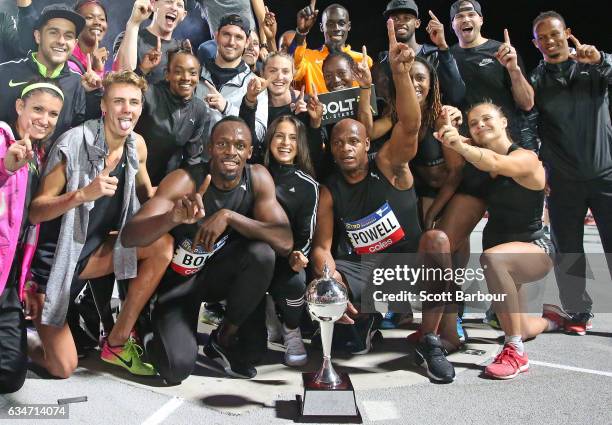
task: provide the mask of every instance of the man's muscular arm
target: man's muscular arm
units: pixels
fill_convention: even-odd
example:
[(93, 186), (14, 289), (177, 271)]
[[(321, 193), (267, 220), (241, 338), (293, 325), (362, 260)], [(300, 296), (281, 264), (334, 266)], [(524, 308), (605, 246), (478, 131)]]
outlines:
[(202, 191), (205, 191), (211, 179), (207, 178), (199, 191), (195, 192), (195, 185), (188, 173), (180, 169), (171, 173), (162, 180), (154, 196), (142, 206), (138, 213), (123, 227), (121, 243), (126, 247), (140, 247), (149, 245), (181, 223), (193, 223), (204, 216), (202, 197)]
[[(407, 166), (409, 161), (415, 156), (418, 146), (418, 135), (421, 123), (421, 113), (415, 90), (409, 73), (415, 57), (415, 53), (408, 45), (396, 42), (393, 21), (389, 20), (387, 24), (389, 40), (389, 60), (396, 89), (396, 108), (398, 121), (393, 128), (390, 139), (378, 153), (377, 160), (381, 170), (394, 185), (399, 185), (406, 189), (412, 186), (412, 178)], [(409, 176), (408, 181), (403, 177)]]
[(323, 268), (326, 263), (332, 276), (336, 273), (334, 260), (331, 253), (334, 227), (333, 200), (329, 189), (321, 185), (319, 199), (319, 204), (317, 212), (317, 224), (313, 240), (313, 248), (311, 254), (311, 263), (313, 267), (313, 272), (315, 276), (319, 277), (323, 276)]
[(268, 243), (276, 253), (285, 257), (289, 255), (293, 247), (293, 237), (287, 216), (276, 198), (274, 182), (268, 171), (262, 166), (255, 164), (252, 168), (253, 183), (255, 194), (254, 218), (251, 219), (235, 212), (226, 210), (227, 225), (249, 239), (259, 240)]

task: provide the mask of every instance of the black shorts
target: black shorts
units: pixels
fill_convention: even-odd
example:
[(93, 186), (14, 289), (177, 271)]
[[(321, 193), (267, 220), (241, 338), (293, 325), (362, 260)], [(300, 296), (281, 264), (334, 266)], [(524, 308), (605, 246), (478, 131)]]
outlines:
[(505, 244), (503, 243), (520, 242), (531, 243), (543, 249), (545, 253), (550, 256), (554, 255), (555, 251), (554, 245), (553, 245), (551, 240), (541, 231), (524, 234), (495, 234), (484, 231), (482, 240), (483, 250), (486, 250), (498, 245)]
[[(91, 256), (97, 249), (92, 252), (92, 253), (79, 260), (76, 265), (70, 291), (70, 301), (74, 300), (83, 289), (87, 282), (87, 280), (79, 279), (79, 275), (83, 272)], [(40, 285), (46, 286), (50, 275), (50, 266), (49, 266), (43, 262), (34, 260), (32, 263), (31, 272), (33, 281)]]

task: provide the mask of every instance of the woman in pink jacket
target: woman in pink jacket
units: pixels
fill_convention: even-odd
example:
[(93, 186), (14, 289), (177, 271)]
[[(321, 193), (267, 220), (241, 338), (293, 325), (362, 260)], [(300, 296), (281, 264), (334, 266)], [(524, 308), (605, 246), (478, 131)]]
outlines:
[[(25, 85), (15, 105), (18, 117), (15, 123), (8, 124), (0, 121), (0, 394), (13, 392), (21, 388), (25, 380), (27, 356), (25, 319), (31, 316), (29, 300), (37, 296), (35, 288), (23, 288), (30, 259), (36, 242), (36, 229), (29, 225), (27, 211), (31, 198), (35, 194), (44, 157), (44, 143), (54, 131), (63, 103), (64, 96), (61, 90), (52, 80), (38, 79)], [(22, 309), (21, 300), (25, 300), (25, 315)]]

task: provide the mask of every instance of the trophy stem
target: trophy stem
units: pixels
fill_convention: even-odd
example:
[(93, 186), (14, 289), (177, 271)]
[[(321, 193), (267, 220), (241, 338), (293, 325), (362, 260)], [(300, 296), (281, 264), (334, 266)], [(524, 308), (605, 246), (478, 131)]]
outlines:
[(334, 369), (331, 360), (331, 350), (333, 335), (334, 322), (324, 321), (319, 322), (320, 327), (323, 352), (323, 362), (315, 377), (315, 383), (331, 386), (340, 385), (341, 379)]

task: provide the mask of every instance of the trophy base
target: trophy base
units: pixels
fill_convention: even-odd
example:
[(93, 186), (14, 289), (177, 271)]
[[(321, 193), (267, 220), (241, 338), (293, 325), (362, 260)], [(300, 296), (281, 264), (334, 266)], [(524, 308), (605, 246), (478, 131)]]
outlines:
[(344, 373), (339, 373), (341, 381), (339, 384), (332, 386), (315, 382), (316, 371), (309, 373), (303, 373), (304, 393), (303, 399), (297, 395), (299, 414), (296, 422), (303, 423), (362, 423), (362, 419), (357, 406), (353, 387), (348, 375)]

